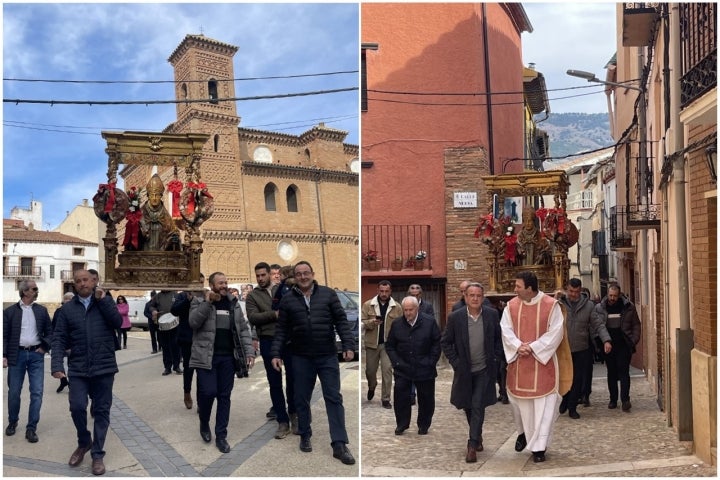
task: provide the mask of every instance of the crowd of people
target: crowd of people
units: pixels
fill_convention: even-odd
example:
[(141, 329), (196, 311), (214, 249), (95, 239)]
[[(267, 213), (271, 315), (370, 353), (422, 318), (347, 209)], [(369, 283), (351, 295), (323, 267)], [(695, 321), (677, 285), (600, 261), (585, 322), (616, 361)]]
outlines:
[(477, 462), (477, 453), (483, 451), (483, 426), (486, 408), (498, 402), (510, 404), (516, 432), (515, 451), (531, 451), (533, 463), (545, 462), (546, 451), (552, 440), (554, 424), (559, 416), (567, 412), (570, 418), (579, 419), (578, 404), (590, 405), (593, 364), (597, 352), (606, 365), (610, 409), (617, 408), (619, 400), (624, 413), (631, 410), (629, 369), (631, 357), (640, 338), (640, 323), (636, 309), (617, 284), (609, 285), (606, 297), (594, 301), (579, 279), (570, 279), (564, 290), (547, 294), (539, 290), (537, 277), (528, 270), (516, 275), (514, 287), (515, 296), (506, 303), (491, 304), (480, 283), (469, 280), (460, 283), (461, 298), (453, 305), (442, 333), (432, 313), (432, 307), (422, 300), (422, 288), (414, 283), (399, 303), (392, 296), (392, 284), (387, 280), (379, 281), (377, 294), (362, 305), (361, 312), (364, 335), (368, 402), (373, 400), (377, 386), (377, 369), (381, 370), (381, 406), (395, 409), (395, 435), (402, 435), (410, 427), (415, 388), (417, 392), (417, 426), (419, 435), (428, 435), (434, 413), (436, 368), (442, 351), (454, 371), (449, 403), (465, 412), (468, 424), (466, 463)]
[[(311, 264), (301, 260), (293, 266), (282, 267), (261, 262), (254, 267), (258, 287), (231, 292), (225, 274), (216, 271), (208, 277), (209, 287), (205, 290), (176, 292), (165, 290), (154, 292), (145, 308), (151, 338), (152, 354), (162, 351), (163, 375), (183, 375), (183, 402), (187, 409), (193, 409), (192, 384), (195, 375), (199, 431), (202, 441), (210, 443), (214, 435), (216, 448), (224, 454), (232, 450), (227, 438), (234, 378), (247, 376), (258, 353), (262, 356), (269, 387), (271, 408), (267, 415), (278, 422), (275, 438), (282, 439), (291, 433), (300, 436), (299, 449), (303, 452), (312, 452), (312, 436), (310, 403), (316, 380), (320, 380), (329, 423), (333, 456), (345, 464), (354, 464), (355, 460), (349, 450), (340, 380), (340, 371), (334, 331), (340, 336), (344, 360), (351, 360), (357, 348), (346, 314), (335, 291), (316, 282)], [(18, 286), (20, 301), (5, 309), (3, 316), (3, 364), (8, 376), (8, 425), (4, 434), (12, 437), (18, 428), (22, 387), (26, 374), (29, 382), (30, 402), (25, 436), (29, 443), (39, 442), (37, 430), (43, 398), (45, 353), (51, 354), (51, 375), (60, 380), (59, 393), (68, 387), (70, 416), (77, 432), (77, 445), (67, 464), (79, 466), (90, 451), (93, 475), (104, 475), (105, 441), (110, 422), (113, 383), (119, 370), (115, 352), (127, 348), (127, 332), (130, 328), (127, 299), (121, 295), (116, 300), (100, 285), (97, 271), (80, 269), (73, 272), (74, 292), (68, 292), (51, 320), (46, 307), (37, 303), (38, 287), (33, 280), (22, 280)], [(217, 402), (214, 430), (210, 427), (212, 407)], [(91, 433), (88, 426), (88, 404), (93, 423)]]

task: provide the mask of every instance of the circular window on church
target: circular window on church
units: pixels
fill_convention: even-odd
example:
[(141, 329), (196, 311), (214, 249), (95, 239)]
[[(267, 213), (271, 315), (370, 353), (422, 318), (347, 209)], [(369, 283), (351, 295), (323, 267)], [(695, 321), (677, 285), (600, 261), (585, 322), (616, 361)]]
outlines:
[(354, 173), (359, 173), (360, 171), (360, 162), (358, 158), (355, 158), (350, 161), (349, 167), (350, 165), (350, 171)]
[(272, 152), (267, 146), (261, 145), (256, 147), (253, 153), (253, 160), (260, 163), (272, 163), (273, 159)]
[(277, 249), (278, 254), (284, 261), (289, 262), (293, 261), (297, 256), (297, 248), (296, 244), (293, 240), (285, 239), (279, 242)]

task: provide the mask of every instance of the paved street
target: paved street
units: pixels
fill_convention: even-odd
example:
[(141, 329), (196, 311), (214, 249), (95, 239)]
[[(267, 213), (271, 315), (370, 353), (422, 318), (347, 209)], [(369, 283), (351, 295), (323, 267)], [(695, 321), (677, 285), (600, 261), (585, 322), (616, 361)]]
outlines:
[[(232, 451), (221, 455), (214, 443), (206, 444), (201, 440), (195, 407), (189, 411), (183, 404), (182, 375), (161, 376), (162, 368), (161, 354), (152, 355), (147, 332), (133, 331), (129, 334), (128, 349), (117, 352), (120, 371), (115, 380), (110, 429), (105, 443), (107, 476), (242, 476), (282, 477), (291, 476), (359, 476), (358, 391), (358, 362), (341, 363), (341, 378), (350, 448), (358, 463), (352, 466), (344, 465), (332, 457), (327, 420), (319, 384), (315, 388), (312, 407), (313, 419), (313, 453), (303, 453), (298, 448), (299, 436), (291, 435), (281, 441), (273, 438), (278, 423), (264, 418), (270, 403), (264, 368), (259, 361), (247, 379), (235, 379), (228, 436)], [(24, 437), (29, 397), (25, 381), (17, 433), (12, 437), (4, 436), (4, 429), (7, 425), (7, 406), (3, 411), (3, 477), (33, 476), (90, 476), (91, 459), (88, 453), (80, 467), (69, 467), (66, 462), (77, 445), (75, 430), (69, 413), (67, 389), (58, 395), (55, 390), (60, 382), (49, 375), (50, 360), (47, 356), (45, 386), (41, 418), (37, 431), (40, 441), (31, 445)], [(7, 386), (3, 382), (3, 402), (7, 405)], [(210, 424), (214, 428), (214, 411)]]
[(452, 370), (445, 364), (440, 367), (436, 387), (436, 408), (432, 426), (427, 436), (418, 436), (415, 424), (417, 411), (413, 408), (412, 426), (401, 436), (394, 435), (395, 424), (393, 411), (380, 407), (379, 386), (372, 403), (366, 400), (367, 384), (363, 370), (361, 375), (362, 452), (361, 475), (365, 477), (458, 477), (462, 476), (531, 477), (535, 476), (550, 477), (626, 477), (631, 476), (654, 477), (683, 476), (716, 477), (717, 469), (703, 463), (691, 453), (689, 443), (679, 442), (672, 429), (667, 427), (652, 392), (639, 371), (635, 371), (631, 383), (632, 411), (628, 413), (607, 409), (608, 397), (604, 366), (596, 363), (590, 407), (579, 406), (580, 420), (570, 419), (567, 414), (561, 416), (555, 426), (553, 440), (547, 452), (547, 462), (534, 464), (529, 452), (514, 452), (516, 436), (510, 405), (498, 404), (487, 409), (483, 433), (485, 451), (478, 453), (478, 463), (466, 464), (467, 421), (464, 413), (449, 404)]

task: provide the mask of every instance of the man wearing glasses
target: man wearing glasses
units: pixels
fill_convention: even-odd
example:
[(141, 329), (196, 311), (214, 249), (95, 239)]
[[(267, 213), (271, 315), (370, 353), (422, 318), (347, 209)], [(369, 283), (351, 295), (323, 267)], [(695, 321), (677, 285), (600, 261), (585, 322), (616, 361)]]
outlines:
[(50, 350), (51, 332), (51, 320), (46, 308), (36, 302), (38, 295), (38, 288), (34, 280), (22, 280), (18, 286), (20, 301), (4, 310), (3, 319), (3, 368), (8, 368), (8, 426), (5, 432), (8, 437), (15, 434), (19, 418), (22, 386), (26, 372), (28, 376), (30, 395), (30, 403), (25, 437), (31, 443), (39, 442), (36, 432), (41, 410), (44, 384), (44, 354)]
[(305, 261), (299, 261), (294, 268), (295, 284), (279, 303), (279, 314), (271, 351), (273, 368), (281, 371), (283, 351), (289, 339), (295, 385), (294, 394), (298, 417), (298, 432), (301, 437), (300, 450), (304, 452), (312, 452), (312, 447), (310, 439), (312, 435), (310, 403), (316, 379), (320, 379), (329, 423), (333, 456), (348, 465), (354, 464), (355, 460), (345, 445), (349, 442), (345, 424), (345, 415), (340, 387), (340, 374), (335, 341), (335, 331), (340, 335), (344, 361), (352, 360), (356, 346), (345, 312), (334, 290), (315, 282), (311, 265)]

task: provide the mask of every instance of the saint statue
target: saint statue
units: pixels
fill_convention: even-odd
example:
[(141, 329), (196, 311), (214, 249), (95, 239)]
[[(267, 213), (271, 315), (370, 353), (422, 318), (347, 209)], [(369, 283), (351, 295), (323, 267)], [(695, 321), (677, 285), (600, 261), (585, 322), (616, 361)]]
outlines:
[(151, 178), (147, 185), (147, 191), (148, 199), (143, 205), (141, 209), (142, 215), (140, 222), (140, 229), (143, 239), (142, 246), (142, 250), (151, 251), (179, 250), (180, 245), (179, 236), (179, 232), (171, 216), (165, 207), (162, 200), (163, 194), (165, 189), (162, 180), (158, 174), (154, 174)]
[(535, 222), (535, 210), (530, 204), (523, 209), (523, 224), (521, 229), (517, 236), (517, 246), (518, 252), (522, 258), (522, 265), (534, 265), (544, 263), (545, 257), (549, 247), (546, 239), (542, 236), (540, 231)]

